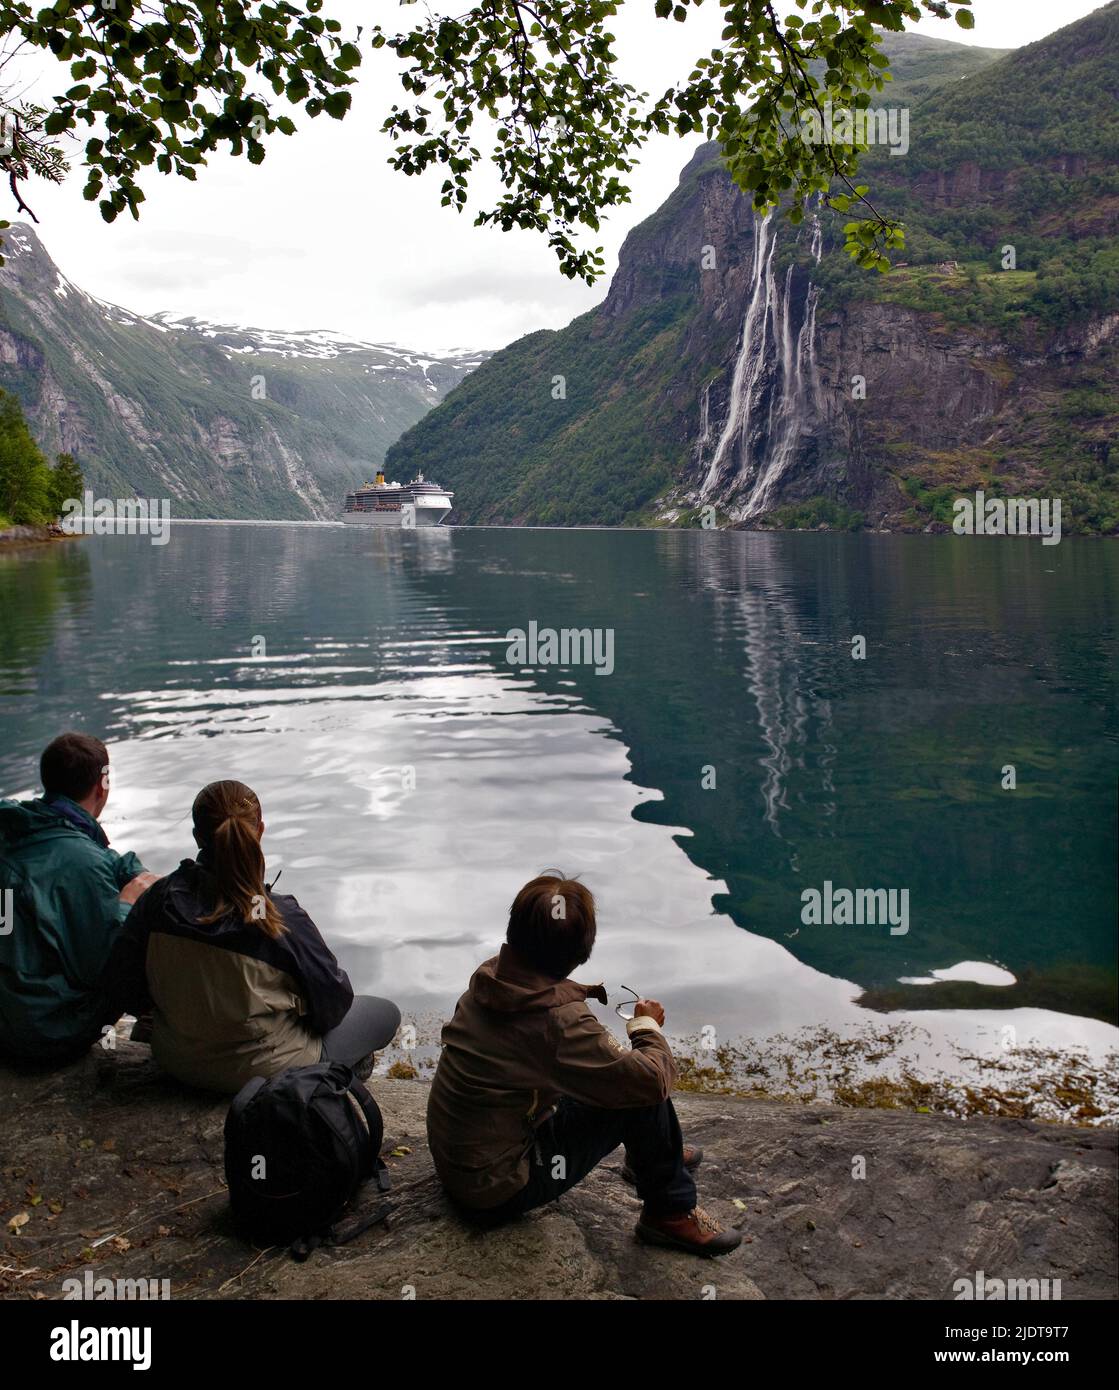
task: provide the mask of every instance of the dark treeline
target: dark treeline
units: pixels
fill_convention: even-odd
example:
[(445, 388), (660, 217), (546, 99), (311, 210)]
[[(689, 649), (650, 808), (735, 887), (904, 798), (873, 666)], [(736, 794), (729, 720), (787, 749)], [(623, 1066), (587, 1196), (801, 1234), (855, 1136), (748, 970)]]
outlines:
[(69, 453), (60, 453), (52, 467), (32, 437), (18, 400), (12, 395), (0, 389), (0, 529), (12, 524), (46, 524), (59, 518), (67, 499), (81, 496), (84, 476)]

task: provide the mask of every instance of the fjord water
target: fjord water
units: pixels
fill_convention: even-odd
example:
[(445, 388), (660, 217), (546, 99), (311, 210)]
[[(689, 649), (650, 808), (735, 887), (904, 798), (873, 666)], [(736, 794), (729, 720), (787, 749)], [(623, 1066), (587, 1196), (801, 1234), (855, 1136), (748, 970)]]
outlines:
[[(359, 989), (390, 994), (415, 1013), (444, 1016), (477, 963), (497, 949), (514, 890), (540, 868), (582, 875), (600, 900), (600, 942), (584, 976), (661, 998), (673, 1029), (767, 1036), (811, 1023), (869, 1019), (868, 1004), (974, 1037), (1011, 1009), (1020, 1033), (1048, 1044), (1115, 1043), (1116, 627), (1119, 551), (1111, 544), (914, 536), (448, 529), (409, 532), (308, 525), (175, 525), (166, 546), (141, 537), (94, 537), (0, 556), (0, 793), (31, 794), (39, 748), (65, 726), (98, 733), (112, 745), (113, 789), (105, 823), (112, 840), (163, 873), (192, 851), (189, 805), (203, 783), (225, 775), (248, 781), (262, 797), (269, 871), (312, 912)], [(612, 630), (613, 669), (510, 666), (506, 633), (530, 625)], [(880, 925), (806, 925), (801, 919), (803, 889), (907, 888), (908, 933)], [(962, 985), (909, 983), (964, 964)], [(852, 659), (853, 637), (865, 637), (866, 659)]]

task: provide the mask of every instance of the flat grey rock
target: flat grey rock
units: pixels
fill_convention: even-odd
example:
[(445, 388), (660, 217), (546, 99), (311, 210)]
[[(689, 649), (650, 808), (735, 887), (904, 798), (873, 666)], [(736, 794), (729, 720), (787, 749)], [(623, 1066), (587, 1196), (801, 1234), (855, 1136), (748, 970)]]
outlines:
[[(6, 1297), (62, 1298), (66, 1278), (168, 1279), (172, 1298), (399, 1299), (952, 1299), (959, 1278), (1061, 1279), (1061, 1298), (1116, 1298), (1116, 1133), (994, 1118), (962, 1120), (906, 1112), (810, 1105), (687, 1093), (676, 1098), (684, 1129), (707, 1153), (699, 1175), (700, 1201), (720, 1219), (743, 1230), (744, 1244), (730, 1256), (710, 1261), (639, 1245), (633, 1235), (640, 1204), (620, 1176), (621, 1151), (554, 1205), (496, 1232), (476, 1233), (453, 1216), (434, 1177), (424, 1138), (425, 1081), (376, 1079), (374, 1088), (385, 1117), (394, 1210), (387, 1229), (374, 1227), (347, 1246), (320, 1250), (298, 1265), (282, 1249), (261, 1253), (233, 1233), (222, 1178), (223, 1100), (186, 1091), (160, 1075), (147, 1048), (122, 1040), (113, 1052), (97, 1050), (64, 1071), (33, 1075), (0, 1068), (0, 1267), (0, 1292)], [(358, 1212), (378, 1200), (367, 1190)]]

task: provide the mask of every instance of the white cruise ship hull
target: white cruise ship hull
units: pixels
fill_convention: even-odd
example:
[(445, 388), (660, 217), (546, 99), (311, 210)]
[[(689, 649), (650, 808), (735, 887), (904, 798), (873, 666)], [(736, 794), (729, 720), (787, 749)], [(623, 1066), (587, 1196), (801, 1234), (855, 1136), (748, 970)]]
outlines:
[[(451, 500), (444, 496), (420, 496), (413, 504), (404, 504), (398, 509), (343, 512), (342, 519), (345, 524), (368, 526), (407, 528), (411, 526), (418, 528), (439, 525), (452, 509)], [(414, 513), (411, 517), (407, 514), (410, 507)]]
[(426, 481), (421, 471), (409, 484), (386, 483), (384, 470), (378, 469), (375, 480), (346, 494), (341, 520), (346, 524), (407, 529), (439, 525), (452, 510), (454, 494), (437, 483)]

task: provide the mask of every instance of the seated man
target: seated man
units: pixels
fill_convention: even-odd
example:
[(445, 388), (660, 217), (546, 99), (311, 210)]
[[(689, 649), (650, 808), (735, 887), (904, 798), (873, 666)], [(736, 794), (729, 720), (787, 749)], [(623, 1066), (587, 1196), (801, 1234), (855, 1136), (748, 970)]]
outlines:
[(430, 1094), (427, 1113), (428, 1140), (437, 1173), (460, 1214), (479, 1225), (493, 1226), (555, 1199), (582, 1180), (601, 1160), (624, 1143), (628, 1161), (623, 1176), (634, 1183), (644, 1206), (635, 1231), (639, 1239), (704, 1255), (724, 1254), (740, 1245), (739, 1233), (725, 1230), (698, 1206), (691, 1172), (701, 1161), (702, 1151), (684, 1145), (670, 1095), (675, 1078), (674, 1057), (660, 1029), (665, 1013), (656, 1001), (641, 1000), (627, 1026), (632, 1049), (625, 1049), (586, 1006), (588, 996), (607, 1002), (603, 986), (583, 986), (566, 977), (589, 959), (597, 932), (593, 896), (581, 883), (546, 874), (529, 882), (517, 895), (510, 912), (505, 946), (477, 969), (442, 1034), (443, 1048)]
[(101, 740), (78, 733), (64, 733), (47, 746), (40, 760), (43, 799), (22, 802), (0, 801), (0, 1056), (55, 1065), (77, 1058), (117, 1018), (97, 986), (130, 907), (155, 879), (132, 853), (121, 855), (111, 849), (98, 820), (108, 800), (108, 753)]

